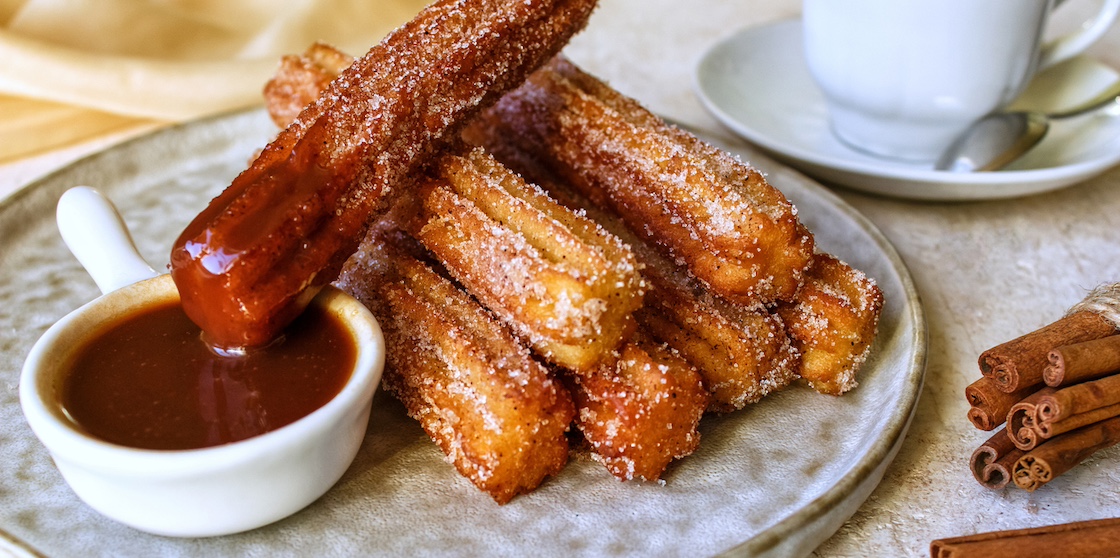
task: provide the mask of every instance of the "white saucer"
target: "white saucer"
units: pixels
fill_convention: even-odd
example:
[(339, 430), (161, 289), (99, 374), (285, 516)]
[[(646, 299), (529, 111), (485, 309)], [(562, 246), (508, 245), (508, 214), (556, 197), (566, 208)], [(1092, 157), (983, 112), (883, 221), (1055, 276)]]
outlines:
[[(985, 173), (954, 173), (932, 170), (932, 164), (923, 166), (874, 158), (843, 145), (830, 132), (825, 104), (804, 63), (799, 19), (741, 30), (713, 45), (701, 58), (696, 71), (696, 89), (703, 104), (725, 125), (780, 160), (819, 179), (870, 193), (921, 200), (972, 200), (1017, 197), (1072, 185), (1101, 173), (1120, 161), (1120, 103), (1089, 115), (1054, 122), (1049, 134), (1036, 148), (1004, 171)], [(1091, 97), (1118, 78), (1116, 71), (1086, 57), (1078, 57), (1041, 73), (1016, 105), (1043, 110), (1069, 106)]]

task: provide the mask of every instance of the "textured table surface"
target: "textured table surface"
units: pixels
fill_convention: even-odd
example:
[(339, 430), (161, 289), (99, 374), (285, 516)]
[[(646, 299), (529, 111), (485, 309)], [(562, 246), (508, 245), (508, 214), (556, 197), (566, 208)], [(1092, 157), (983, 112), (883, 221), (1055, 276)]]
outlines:
[[(975, 359), (982, 350), (1052, 321), (1099, 283), (1120, 281), (1120, 167), (1074, 187), (1022, 199), (964, 203), (919, 203), (870, 196), (837, 188), (837, 192), (883, 230), (899, 251), (915, 279), (928, 319), (929, 347), (926, 381), (908, 437), (880, 485), (851, 519), (813, 553), (820, 556), (923, 556), (932, 539), (992, 530), (1119, 516), (1120, 449), (1106, 450), (1033, 494), (1017, 490), (995, 492), (982, 488), (967, 471), (968, 456), (989, 434), (973, 429), (965, 418), (964, 387), (979, 377)], [(661, 114), (712, 133), (727, 134), (704, 110), (694, 96), (692, 74), (697, 58), (712, 42), (743, 27), (797, 17), (801, 6), (797, 0), (715, 1), (603, 0), (588, 29), (569, 47), (568, 54), (578, 63)], [(126, 137), (119, 135), (0, 166), (0, 196), (6, 196), (41, 175)], [(1120, 67), (1120, 29), (1117, 25), (1089, 54), (1115, 68)], [(1073, 25), (1096, 5), (1092, 2), (1072, 2), (1057, 13), (1058, 25)]]

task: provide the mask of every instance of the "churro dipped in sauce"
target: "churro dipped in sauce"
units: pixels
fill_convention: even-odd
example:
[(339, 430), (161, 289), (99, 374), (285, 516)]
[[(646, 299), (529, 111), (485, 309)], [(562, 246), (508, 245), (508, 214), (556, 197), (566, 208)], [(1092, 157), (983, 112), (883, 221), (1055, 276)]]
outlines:
[(454, 136), (467, 120), (524, 80), (527, 75), (557, 53), (586, 22), (595, 4), (594, 0), (438, 0), (353, 63), (274, 140), (235, 182), (190, 224), (176, 242), (171, 255), (172, 274), (182, 296), (185, 312), (203, 329), (209, 342), (222, 348), (265, 345), (307, 305), (317, 290), (335, 278), (347, 257), (355, 251), (371, 217), (376, 214), (391, 187), (406, 183), (413, 172), (425, 164), (446, 139)]

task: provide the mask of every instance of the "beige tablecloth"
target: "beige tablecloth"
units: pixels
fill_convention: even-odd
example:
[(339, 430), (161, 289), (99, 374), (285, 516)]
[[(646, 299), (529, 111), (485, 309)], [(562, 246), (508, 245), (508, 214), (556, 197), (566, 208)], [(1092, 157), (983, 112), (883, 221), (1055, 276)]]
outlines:
[(109, 0), (16, 0), (0, 3), (0, 119), (0, 163), (53, 150), (81, 141), (165, 121), (183, 121), (259, 103), (261, 86), (274, 69), (279, 55), (300, 52), (315, 40), (324, 40), (352, 52), (363, 52), (392, 28), (405, 21), (426, 3), (420, 0), (302, 0), (280, 3), (263, 0), (177, 0), (161, 1)]

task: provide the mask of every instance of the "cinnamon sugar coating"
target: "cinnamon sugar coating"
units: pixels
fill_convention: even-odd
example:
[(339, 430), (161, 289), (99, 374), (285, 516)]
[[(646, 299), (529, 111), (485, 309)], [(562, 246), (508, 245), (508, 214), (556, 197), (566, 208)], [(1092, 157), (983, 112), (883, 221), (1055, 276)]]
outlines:
[(685, 457), (693, 452), (700, 442), (698, 425), (708, 403), (709, 395), (695, 369), (670, 348), (655, 341), (640, 331), (620, 349), (617, 359), (594, 370), (567, 375), (578, 410), (576, 424), (591, 448), (593, 458), (603, 463), (612, 474), (621, 480), (658, 480), (673, 460)]
[(348, 263), (337, 284), (372, 306), (386, 334), (387, 365), (383, 383), (445, 453), (458, 472), (502, 505), (517, 495), (535, 489), (546, 477), (558, 473), (567, 461), (569, 449), (566, 433), (576, 412), (569, 393), (508, 331), (472, 298), (434, 270), (374, 231), (372, 239)]
[(240, 346), (265, 344), (302, 309), (318, 289), (335, 278), (347, 257), (353, 253), (386, 194), (429, 160), (433, 151), (481, 108), (490, 104), (554, 54), (585, 24), (595, 4), (594, 0), (438, 0), (354, 62), (266, 148), (252, 164), (184, 230), (171, 252), (172, 273), (188, 314), (217, 345)]
[(869, 277), (832, 256), (824, 253), (815, 255), (804, 285), (793, 302), (777, 305), (776, 312), (785, 323), (801, 356), (799, 375), (820, 393), (839, 395), (857, 386), (856, 374), (866, 358), (876, 334), (883, 303), (882, 292)]
[(632, 312), (641, 306), (643, 290), (636, 259), (627, 246), (586, 217), (557, 203), (538, 187), (528, 183), (479, 148), (463, 154), (442, 156), (435, 166), (433, 177), (420, 186), (418, 218), (409, 229), (468, 291), (518, 333), (534, 350), (552, 363), (574, 370), (588, 370), (607, 360), (633, 327)]
[(793, 205), (754, 169), (685, 132), (668, 125), (635, 102), (558, 56), (491, 108), (465, 132), (470, 140), (489, 146), (509, 142), (576, 187), (595, 204), (611, 207), (633, 230), (662, 249), (668, 257), (686, 263), (693, 274), (726, 299), (746, 302), (788, 300), (796, 293), (813, 252), (813, 236), (799, 223)]

